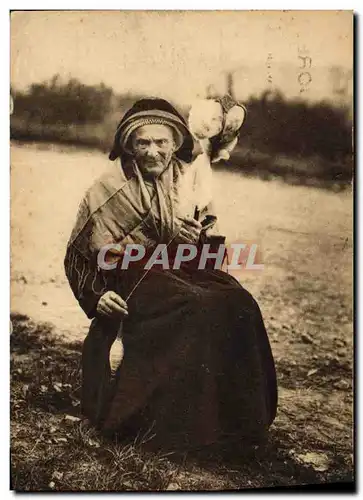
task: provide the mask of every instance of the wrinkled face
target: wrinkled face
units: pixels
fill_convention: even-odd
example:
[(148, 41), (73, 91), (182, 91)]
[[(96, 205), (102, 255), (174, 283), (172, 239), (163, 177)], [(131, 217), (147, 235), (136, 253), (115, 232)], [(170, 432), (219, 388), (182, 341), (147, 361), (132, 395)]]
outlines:
[(139, 127), (133, 133), (131, 137), (132, 147), (135, 158), (142, 174), (146, 177), (156, 177), (161, 174), (170, 161), (173, 153), (176, 148), (172, 129), (165, 125), (152, 124)]

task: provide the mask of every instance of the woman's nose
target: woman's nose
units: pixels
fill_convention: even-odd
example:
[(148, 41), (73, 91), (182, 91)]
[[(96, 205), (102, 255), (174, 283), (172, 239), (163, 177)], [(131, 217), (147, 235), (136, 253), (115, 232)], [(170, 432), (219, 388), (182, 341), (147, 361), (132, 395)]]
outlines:
[(152, 143), (151, 143), (148, 148), (146, 152), (148, 156), (153, 156), (153, 157), (158, 155), (158, 148), (156, 144)]

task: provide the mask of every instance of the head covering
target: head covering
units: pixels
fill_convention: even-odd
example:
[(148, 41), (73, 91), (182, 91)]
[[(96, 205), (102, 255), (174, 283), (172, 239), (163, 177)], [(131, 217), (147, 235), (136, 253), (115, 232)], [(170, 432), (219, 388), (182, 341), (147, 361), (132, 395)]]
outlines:
[(188, 162), (192, 161), (192, 154), (194, 143), (192, 136), (183, 117), (178, 112), (168, 101), (158, 98), (140, 99), (128, 110), (117, 127), (113, 147), (109, 155), (109, 159), (113, 161), (120, 156), (123, 161), (132, 154), (129, 140), (132, 133), (140, 126), (151, 124), (160, 124), (169, 126), (173, 130), (177, 148), (175, 155), (182, 160)]

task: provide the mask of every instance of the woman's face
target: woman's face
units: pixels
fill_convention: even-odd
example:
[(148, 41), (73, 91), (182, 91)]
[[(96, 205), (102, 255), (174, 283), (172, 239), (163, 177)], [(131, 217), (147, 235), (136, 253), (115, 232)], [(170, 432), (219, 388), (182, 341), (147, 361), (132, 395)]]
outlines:
[(175, 150), (175, 143), (172, 129), (165, 125), (151, 124), (139, 127), (133, 133), (131, 139), (133, 152), (138, 165), (142, 174), (146, 177), (156, 177), (162, 173), (171, 160), (172, 155)]

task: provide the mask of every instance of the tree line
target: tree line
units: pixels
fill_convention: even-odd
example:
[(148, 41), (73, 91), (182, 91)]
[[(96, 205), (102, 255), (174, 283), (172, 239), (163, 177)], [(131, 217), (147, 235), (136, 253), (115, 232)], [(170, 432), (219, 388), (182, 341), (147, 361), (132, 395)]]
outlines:
[[(240, 145), (263, 153), (295, 155), (302, 157), (318, 155), (328, 160), (345, 160), (352, 155), (352, 122), (348, 108), (341, 105), (334, 106), (331, 102), (308, 103), (302, 100), (288, 100), (281, 93), (265, 91), (261, 96), (249, 98), (245, 103), (248, 111), (247, 118), (242, 130)], [(27, 130), (31, 130), (32, 125), (46, 126), (69, 125), (104, 125), (109, 129), (111, 120), (116, 114), (120, 118), (122, 114), (139, 96), (129, 94), (121, 95), (114, 94), (113, 89), (101, 83), (97, 85), (87, 85), (74, 78), (64, 81), (56, 74), (51, 80), (32, 84), (27, 91), (22, 92), (11, 89), (14, 100), (14, 110), (13, 117), (27, 124)]]

